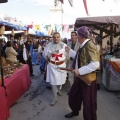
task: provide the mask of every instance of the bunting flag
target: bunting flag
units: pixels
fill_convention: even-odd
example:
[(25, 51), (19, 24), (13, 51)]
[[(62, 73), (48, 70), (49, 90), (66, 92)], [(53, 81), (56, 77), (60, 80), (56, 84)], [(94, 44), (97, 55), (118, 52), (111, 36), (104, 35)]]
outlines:
[(48, 29), (48, 34), (52, 36), (54, 32), (52, 26), (50, 25)]
[(69, 31), (69, 25), (64, 25), (64, 30), (62, 31), (67, 32)]
[(48, 31), (49, 27), (49, 25), (45, 25), (46, 30)]
[(32, 29), (33, 27), (33, 25), (27, 25), (29, 26), (27, 27)]
[(70, 4), (71, 7), (73, 7), (73, 0), (68, 0)]
[(86, 0), (83, 0), (84, 5), (86, 12), (87, 15), (89, 15), (88, 11), (87, 4)]
[(57, 32), (57, 26), (55, 24), (55, 28), (54, 32)]
[(63, 4), (64, 2), (64, 0), (58, 0)]
[(35, 25), (35, 30), (40, 30), (40, 25)]
[(74, 31), (74, 25), (69, 25), (69, 31)]

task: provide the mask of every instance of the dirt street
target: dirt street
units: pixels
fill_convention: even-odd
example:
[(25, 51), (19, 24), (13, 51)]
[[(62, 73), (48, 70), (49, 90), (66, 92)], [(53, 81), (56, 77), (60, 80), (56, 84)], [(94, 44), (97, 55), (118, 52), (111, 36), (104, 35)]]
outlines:
[[(62, 96), (58, 96), (58, 101), (55, 106), (50, 106), (50, 103), (52, 99), (52, 93), (51, 89), (46, 88), (46, 83), (43, 79), (43, 74), (41, 74), (39, 70), (39, 66), (37, 65), (38, 66), (34, 66), (34, 72), (35, 76), (30, 79), (32, 79), (32, 83), (31, 86), (27, 92), (10, 108), (10, 118), (7, 119), (10, 120), (68, 120), (63, 116), (66, 114), (70, 112), (72, 112), (71, 111), (68, 105), (68, 98), (67, 93), (69, 90), (70, 85), (69, 84), (68, 82), (63, 86), (62, 91)], [(98, 92), (98, 105), (97, 112), (98, 120), (120, 120), (120, 92), (111, 92), (107, 91), (103, 85), (100, 86), (102, 86), (100, 90)], [(82, 109), (80, 113), (77, 117), (70, 118), (70, 120), (83, 120)]]

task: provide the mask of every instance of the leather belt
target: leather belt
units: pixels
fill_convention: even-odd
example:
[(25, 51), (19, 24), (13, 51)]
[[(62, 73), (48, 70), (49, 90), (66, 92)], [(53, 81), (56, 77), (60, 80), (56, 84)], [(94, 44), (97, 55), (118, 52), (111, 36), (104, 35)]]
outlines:
[(60, 65), (64, 63), (66, 61), (62, 61), (58, 62), (52, 61), (50, 60), (49, 62), (56, 65)]

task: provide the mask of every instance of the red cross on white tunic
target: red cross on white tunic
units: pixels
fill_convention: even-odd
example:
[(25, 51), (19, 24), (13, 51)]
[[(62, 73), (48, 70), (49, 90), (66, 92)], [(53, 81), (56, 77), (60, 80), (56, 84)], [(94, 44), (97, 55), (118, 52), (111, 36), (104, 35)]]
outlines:
[(52, 57), (55, 57), (56, 62), (58, 60), (59, 62), (59, 57), (62, 57), (63, 54), (52, 54)]

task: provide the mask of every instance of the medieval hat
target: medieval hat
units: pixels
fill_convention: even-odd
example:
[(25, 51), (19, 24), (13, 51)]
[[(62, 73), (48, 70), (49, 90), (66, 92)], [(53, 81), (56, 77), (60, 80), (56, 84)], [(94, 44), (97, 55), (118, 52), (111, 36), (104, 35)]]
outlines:
[(84, 38), (88, 38), (92, 35), (92, 31), (86, 26), (81, 26), (83, 27), (78, 28), (77, 32), (79, 36), (83, 37)]

